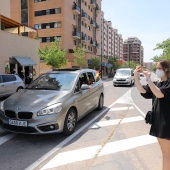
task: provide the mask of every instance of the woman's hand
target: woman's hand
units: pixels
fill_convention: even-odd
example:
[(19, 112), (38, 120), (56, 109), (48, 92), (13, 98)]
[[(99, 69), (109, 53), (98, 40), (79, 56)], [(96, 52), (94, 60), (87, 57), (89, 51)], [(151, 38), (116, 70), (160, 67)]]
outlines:
[(146, 79), (150, 78), (151, 76), (151, 72), (148, 70), (147, 70), (142, 73), (145, 75)]
[(134, 77), (137, 78), (138, 78), (139, 73), (143, 72), (142, 71), (142, 66), (136, 66), (136, 68), (134, 72)]

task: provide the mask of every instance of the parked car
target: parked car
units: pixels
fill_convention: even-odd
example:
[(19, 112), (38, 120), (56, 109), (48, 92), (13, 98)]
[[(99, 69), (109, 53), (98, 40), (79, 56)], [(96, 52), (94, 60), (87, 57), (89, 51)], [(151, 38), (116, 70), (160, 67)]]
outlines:
[(123, 85), (127, 85), (132, 86), (134, 83), (135, 82), (134, 77), (134, 73), (132, 68), (119, 68), (121, 69), (117, 69), (116, 73), (113, 79), (113, 84), (114, 86)]
[(10, 96), (12, 94), (19, 91), (19, 90), (24, 88), (25, 86), (24, 82), (23, 81), (18, 75), (10, 74), (0, 74), (0, 97)]
[(49, 72), (44, 74), (40, 76), (36, 79), (24, 89), (12, 95), (0, 104), (0, 126), (4, 129), (11, 132), (21, 133), (38, 134), (43, 134), (63, 132), (65, 135), (69, 135), (73, 133), (77, 122), (88, 113), (97, 108), (99, 110), (103, 109), (104, 95), (104, 88), (103, 83), (99, 76), (96, 77), (96, 71), (91, 69), (60, 69), (60, 70)]

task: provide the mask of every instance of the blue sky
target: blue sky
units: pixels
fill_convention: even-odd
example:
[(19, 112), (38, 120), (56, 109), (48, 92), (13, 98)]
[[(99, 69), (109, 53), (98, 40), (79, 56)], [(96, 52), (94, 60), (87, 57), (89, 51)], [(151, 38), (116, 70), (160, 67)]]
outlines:
[(102, 10), (104, 11), (105, 15), (105, 19), (112, 22), (112, 27), (118, 29), (118, 33), (123, 35), (123, 40), (127, 39), (127, 37), (138, 37), (142, 42), (142, 44), (144, 48), (144, 62), (152, 62), (151, 58), (152, 58), (156, 55), (160, 55), (162, 52), (162, 50), (158, 50), (154, 51), (153, 49), (155, 48), (157, 43), (162, 43), (162, 42), (170, 37), (170, 0), (102, 0)]

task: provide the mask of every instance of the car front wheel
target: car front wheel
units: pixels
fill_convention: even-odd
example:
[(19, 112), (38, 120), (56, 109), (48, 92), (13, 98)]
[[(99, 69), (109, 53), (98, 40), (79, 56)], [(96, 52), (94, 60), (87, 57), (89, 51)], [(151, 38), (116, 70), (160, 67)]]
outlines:
[(70, 109), (67, 113), (64, 124), (63, 134), (66, 135), (70, 135), (74, 132), (76, 124), (77, 119), (76, 118), (76, 111), (74, 109)]

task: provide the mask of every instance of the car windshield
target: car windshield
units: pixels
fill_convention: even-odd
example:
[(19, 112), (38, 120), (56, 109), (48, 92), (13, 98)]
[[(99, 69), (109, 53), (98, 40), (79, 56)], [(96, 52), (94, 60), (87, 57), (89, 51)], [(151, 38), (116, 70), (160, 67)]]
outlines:
[(45, 74), (36, 79), (35, 81), (26, 87), (26, 89), (48, 90), (66, 90), (66, 91), (70, 89), (73, 84), (74, 80), (76, 76), (76, 74), (68, 73), (48, 73), (50, 74)]
[(121, 76), (127, 76), (131, 74), (131, 71), (129, 70), (117, 70), (116, 75)]

